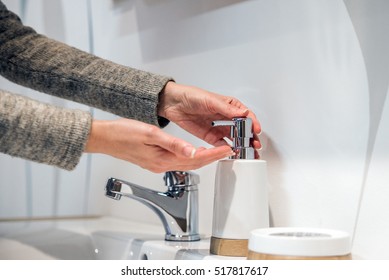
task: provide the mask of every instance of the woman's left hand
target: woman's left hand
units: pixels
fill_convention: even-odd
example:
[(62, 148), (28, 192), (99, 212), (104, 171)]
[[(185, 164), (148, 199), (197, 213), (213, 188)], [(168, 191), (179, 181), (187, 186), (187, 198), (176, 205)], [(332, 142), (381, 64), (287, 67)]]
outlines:
[(215, 161), (232, 155), (233, 153), (229, 146), (225, 146), (215, 147), (207, 149), (202, 147), (196, 149), (189, 143), (181, 139), (168, 134), (161, 129), (155, 126), (134, 120), (126, 119), (118, 119), (120, 120), (108, 121), (93, 120), (90, 135), (84, 152), (95, 153), (103, 153), (135, 164), (150, 171), (157, 173), (173, 170), (180, 170), (184, 171), (196, 169), (211, 163)]

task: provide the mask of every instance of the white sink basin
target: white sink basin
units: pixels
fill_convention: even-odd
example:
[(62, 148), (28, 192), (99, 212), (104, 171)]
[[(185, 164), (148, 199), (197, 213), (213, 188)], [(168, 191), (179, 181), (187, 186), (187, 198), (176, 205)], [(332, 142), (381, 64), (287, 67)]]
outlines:
[(180, 259), (185, 260), (214, 259), (231, 259), (233, 258), (210, 255), (209, 250), (210, 239), (205, 237), (200, 241), (192, 242), (172, 242), (164, 240), (164, 231), (162, 226), (156, 226), (131, 222), (111, 217), (98, 217), (100, 218), (60, 220), (0, 222), (0, 259), (83, 259), (162, 260)]

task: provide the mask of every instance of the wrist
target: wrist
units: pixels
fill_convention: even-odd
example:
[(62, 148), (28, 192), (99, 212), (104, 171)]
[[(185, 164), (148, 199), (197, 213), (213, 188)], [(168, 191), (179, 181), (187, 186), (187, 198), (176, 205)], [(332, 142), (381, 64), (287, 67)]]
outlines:
[(107, 127), (108, 121), (92, 120), (92, 123), (88, 139), (85, 148), (85, 152), (88, 153), (102, 153), (103, 151), (104, 146), (106, 145), (105, 132), (108, 128)]
[(174, 100), (175, 93), (174, 95), (174, 88), (178, 85), (174, 82), (172, 81), (168, 81), (165, 86), (159, 95), (158, 105), (157, 109), (157, 113), (159, 117), (167, 118), (166, 115), (166, 109), (176, 102)]

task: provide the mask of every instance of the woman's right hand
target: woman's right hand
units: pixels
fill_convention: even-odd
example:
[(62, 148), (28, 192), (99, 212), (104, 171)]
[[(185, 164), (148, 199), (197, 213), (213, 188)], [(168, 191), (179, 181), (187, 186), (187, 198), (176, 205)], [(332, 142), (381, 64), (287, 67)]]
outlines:
[(253, 111), (236, 98), (210, 92), (196, 87), (181, 85), (171, 81), (167, 83), (163, 91), (160, 95), (158, 107), (158, 115), (163, 117), (175, 123), (182, 128), (187, 131), (210, 144), (215, 146), (226, 145), (225, 138), (230, 138), (230, 127), (226, 126), (216, 127), (212, 127), (212, 122), (216, 120), (230, 120), (235, 117), (247, 117), (252, 119), (253, 125), (253, 140), (252, 144), (254, 149), (261, 149), (261, 144), (258, 135), (261, 131), (261, 126)]
[(201, 147), (197, 149), (187, 142), (179, 138), (169, 135), (161, 129), (155, 126), (134, 120), (126, 119), (120, 119), (112, 121), (107, 121), (93, 120), (90, 134), (86, 145), (85, 152), (90, 153), (103, 153), (135, 164), (143, 168), (156, 173), (160, 173), (173, 170), (180, 170), (185, 171), (197, 169), (208, 164), (232, 155), (233, 153), (230, 146), (224, 145), (217, 147), (208, 148)]

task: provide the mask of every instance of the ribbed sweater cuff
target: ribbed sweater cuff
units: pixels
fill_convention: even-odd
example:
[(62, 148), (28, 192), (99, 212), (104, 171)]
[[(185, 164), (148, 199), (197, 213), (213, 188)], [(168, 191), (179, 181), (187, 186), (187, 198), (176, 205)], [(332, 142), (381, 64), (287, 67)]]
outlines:
[(74, 169), (78, 163), (84, 150), (89, 135), (91, 124), (91, 117), (89, 113), (78, 110), (66, 109), (47, 104), (41, 103), (25, 97), (4, 92), (0, 92), (0, 152), (30, 160), (56, 166), (68, 170)]

